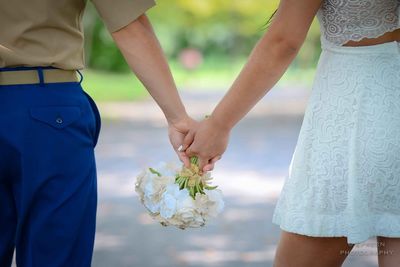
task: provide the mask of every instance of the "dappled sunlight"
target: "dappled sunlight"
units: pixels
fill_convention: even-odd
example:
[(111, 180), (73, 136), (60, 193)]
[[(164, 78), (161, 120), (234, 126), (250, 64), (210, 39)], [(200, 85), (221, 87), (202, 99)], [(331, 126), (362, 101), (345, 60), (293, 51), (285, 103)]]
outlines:
[(98, 188), (100, 196), (101, 197), (114, 196), (118, 196), (119, 198), (136, 196), (134, 190), (135, 190), (134, 186), (134, 180), (131, 173), (130, 175), (126, 174), (126, 176), (123, 174), (109, 174), (103, 175), (101, 181), (98, 181)]
[(223, 191), (225, 196), (232, 197), (236, 197), (247, 202), (253, 201), (268, 202), (273, 202), (278, 196), (281, 190), (283, 184), (284, 176), (262, 175), (262, 173), (250, 170), (237, 171), (231, 172), (229, 170), (219, 169), (213, 173), (213, 176), (218, 178), (218, 184)]
[(238, 223), (246, 221), (257, 220), (262, 220), (266, 217), (262, 209), (240, 208), (234, 208), (228, 207), (222, 215), (223, 220), (231, 222)]
[[(212, 175), (217, 178), (216, 182), (227, 198), (240, 200), (242, 204), (270, 203), (274, 203), (279, 195), (283, 184), (283, 176), (264, 176), (256, 172), (250, 171), (236, 172), (232, 173), (228, 171), (218, 170)], [(111, 196), (126, 197), (136, 197), (136, 193), (134, 192), (135, 172), (130, 173), (126, 172), (111, 172), (109, 173), (99, 173), (99, 177), (98, 186), (101, 197)]]
[(134, 148), (136, 147), (128, 146), (127, 147), (126, 143), (116, 143), (116, 142), (111, 145), (106, 144), (102, 146), (103, 153), (104, 153), (103, 157), (106, 158), (131, 158), (139, 152)]
[(116, 235), (101, 233), (103, 232), (97, 232), (96, 235), (95, 246), (95, 250), (108, 249), (117, 249), (119, 248), (123, 245), (123, 241), (121, 237)]
[[(218, 163), (212, 174), (215, 178), (213, 182), (223, 191), (226, 207), (222, 214), (217, 218), (210, 220), (204, 228), (182, 230), (171, 227), (163, 227), (149, 216), (137, 197), (135, 190), (135, 177), (144, 167), (154, 166), (161, 161), (173, 161), (179, 163), (168, 141), (166, 128), (162, 125), (162, 118), (136, 121), (118, 120), (104, 121), (101, 138), (96, 151), (98, 163), (98, 187), (99, 191), (98, 228), (99, 235), (97, 239), (93, 266), (129, 266), (158, 267), (209, 266), (228, 267), (272, 266), (274, 254), (278, 243), (280, 231), (279, 226), (272, 224), (272, 213), (283, 186), (301, 121), (301, 116), (286, 117), (266, 115), (266, 118), (256, 119), (248, 118), (243, 121), (232, 135), (231, 144), (222, 161)], [(351, 265), (344, 263), (345, 267), (361, 266), (366, 267), (374, 266), (375, 257), (371, 255), (357, 256), (348, 256)]]
[(247, 251), (229, 250), (230, 249), (224, 250), (211, 249), (205, 250), (191, 250), (183, 251), (179, 252), (176, 256), (179, 262), (184, 262), (190, 264), (198, 264), (204, 266), (217, 266), (221, 264), (229, 264), (229, 262), (241, 262), (244, 264), (248, 263), (267, 262), (271, 262), (273, 261), (276, 248), (275, 246), (265, 248), (264, 250)]
[[(310, 89), (301, 87), (296, 89), (285, 87), (278, 87), (271, 90), (268, 95), (259, 102), (248, 114), (245, 118), (262, 118), (266, 116), (287, 115), (294, 115), (303, 114), (310, 94)], [(154, 102), (149, 100), (132, 103), (133, 102), (100, 102), (98, 105), (103, 117), (112, 120), (122, 120), (132, 122), (142, 122), (151, 123), (153, 126), (160, 127), (166, 126), (165, 117)], [(188, 113), (195, 118), (201, 119), (212, 110), (225, 93), (224, 91), (217, 92), (213, 91), (208, 92), (184, 91), (181, 94)]]
[[(332, 134), (329, 118), (335, 125), (355, 109), (357, 122), (363, 112), (369, 116), (366, 124), (373, 122), (370, 116), (378, 106), (367, 108), (350, 98), (349, 89), (338, 94), (347, 76), (335, 82), (333, 74), (339, 77), (343, 73), (319, 68), (340, 48), (321, 47), (327, 36), (320, 34), (326, 23), (326, 7), (333, 8), (334, 4), (321, 5), (316, 18), (317, 5), (285, 11), (279, 0), (242, 0), (192, 1), (179, 0), (87, 1), (75, 0), (54, 4), (64, 16), (59, 17), (50, 4), (58, 1), (31, 1), (39, 4), (30, 11), (28, 1), (2, 1), (12, 12), (2, 11), (3, 21), (10, 21), (4, 27), (0, 45), (1, 83), (5, 89), (5, 108), (15, 104), (11, 112), (3, 112), (6, 127), (13, 124), (4, 140), (24, 149), (21, 153), (34, 161), (31, 149), (41, 148), (44, 156), (37, 166), (21, 160), (13, 164), (3, 164), (6, 177), (1, 188), (9, 202), (1, 222), (18, 219), (15, 240), (19, 265), (28, 265), (48, 256), (51, 242), (73, 241), (79, 229), (79, 245), (88, 246), (75, 255), (69, 246), (56, 252), (66, 252), (73, 261), (83, 260), (94, 267), (272, 267), (282, 232), (280, 226), (272, 223), (276, 206), (292, 165), (314, 163), (319, 166), (301, 166), (298, 170), (327, 176), (318, 180), (298, 175), (293, 187), (297, 192), (288, 191), (288, 200), (306, 198), (307, 203), (321, 200), (329, 189), (315, 185), (329, 183), (329, 175), (358, 173), (348, 166), (340, 150), (327, 142), (326, 133), (338, 144), (347, 145), (338, 138), (342, 131)], [(212, 180), (199, 176), (198, 165), (166, 180), (160, 163), (181, 164), (176, 153), (179, 147), (195, 152), (201, 162), (205, 161), (203, 148), (215, 151), (210, 154), (221, 157), (211, 174)], [(370, 267), (378, 265), (376, 243), (372, 238), (366, 242), (356, 245), (342, 267)], [(299, 211), (292, 209), (299, 204), (281, 199), (279, 207), (294, 214), (290, 229), (341, 231), (316, 223), (306, 224)], [(361, 81), (355, 90), (363, 99), (375, 95), (359, 93), (360, 89), (373, 81), (388, 92), (393, 72), (377, 73), (389, 78), (387, 84), (376, 83), (372, 71), (365, 80), (347, 67), (344, 71)], [(345, 222), (332, 217), (336, 201), (326, 201), (327, 212), (317, 209), (309, 211), (340, 228)], [(39, 118), (34, 114), (27, 120), (22, 115), (42, 106), (72, 110)], [(301, 40), (287, 35), (297, 31), (307, 33), (296, 53), (278, 44), (283, 40)], [(80, 172), (73, 167), (86, 162), (91, 165), (92, 175), (83, 181), (71, 176), (70, 186), (66, 181), (68, 174)], [(338, 162), (330, 173), (325, 161), (314, 161), (315, 143)], [(91, 265), (87, 255), (91, 239), (85, 237), (84, 228), (93, 232), (95, 204), (97, 204), (95, 245)], [(31, 86), (35, 91), (13, 103), (9, 99), (20, 86), (24, 90)], [(161, 217), (171, 222), (196, 223), (196, 228), (175, 227), (158, 221)], [(71, 97), (63, 98), (67, 80), (76, 89)], [(66, 187), (59, 200), (49, 203), (53, 196), (60, 186)], [(218, 150), (221, 135), (230, 141), (225, 151)], [(36, 238), (33, 229), (49, 229), (47, 235)], [(273, 25), (294, 26), (277, 34)], [(324, 105), (341, 115), (336, 119), (325, 111)], [(71, 217), (90, 216), (79, 221), (81, 225), (75, 226)], [(367, 137), (383, 135), (378, 131), (365, 131)], [(206, 120), (207, 127), (201, 128), (187, 116), (199, 122)], [(135, 192), (136, 177), (145, 170), (137, 185), (140, 196)], [(32, 181), (24, 182), (26, 172), (36, 177)], [(349, 134), (356, 145), (363, 132), (359, 135)], [(56, 40), (56, 30), (69, 38)], [(42, 100), (27, 99), (37, 91)], [(314, 262), (318, 262), (320, 255), (308, 252)], [(98, 139), (93, 160), (93, 142), (98, 133)], [(356, 205), (347, 205), (345, 212), (355, 210)], [(193, 137), (193, 143), (188, 145), (185, 135)], [(207, 142), (198, 142), (201, 131)], [(372, 18), (363, 26), (371, 29)], [(338, 61), (335, 65), (341, 68), (346, 61)], [(60, 142), (63, 154), (55, 151)], [(17, 121), (9, 119), (10, 113), (17, 116)], [(390, 165), (375, 160), (382, 168)], [(393, 13), (385, 20), (399, 18)], [(93, 211), (88, 213), (79, 212), (79, 208)], [(53, 25), (50, 14), (59, 21)], [(307, 194), (300, 190), (309, 184)], [(33, 11), (40, 12), (36, 22)], [(222, 191), (224, 204), (219, 193), (214, 186)], [(372, 150), (367, 154), (378, 159)], [(32, 136), (24, 130), (34, 129)], [(26, 250), (32, 244), (39, 247)], [(359, 48), (348, 47), (349, 52)], [(231, 130), (229, 121), (235, 122)], [(39, 144), (34, 141), (43, 136)], [(283, 19), (285, 12), (291, 16)], [(49, 183), (41, 182), (50, 177)]]
[(158, 222), (157, 222), (146, 212), (147, 213), (142, 213), (137, 216), (137, 221), (142, 225), (158, 224)]
[(229, 247), (229, 245), (233, 242), (232, 237), (232, 236), (217, 234), (213, 234), (215, 235), (200, 235), (202, 236), (197, 235), (190, 237), (187, 242), (191, 245), (195, 247), (198, 247), (204, 249), (223, 249)]

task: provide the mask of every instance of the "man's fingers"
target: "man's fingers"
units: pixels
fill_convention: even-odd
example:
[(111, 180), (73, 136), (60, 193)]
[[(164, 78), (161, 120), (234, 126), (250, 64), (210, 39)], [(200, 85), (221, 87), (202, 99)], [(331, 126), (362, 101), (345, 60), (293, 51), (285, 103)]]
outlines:
[(184, 151), (192, 144), (194, 140), (195, 132), (189, 131), (187, 135), (185, 137), (183, 141), (183, 143), (181, 147), (179, 147), (182, 152)]

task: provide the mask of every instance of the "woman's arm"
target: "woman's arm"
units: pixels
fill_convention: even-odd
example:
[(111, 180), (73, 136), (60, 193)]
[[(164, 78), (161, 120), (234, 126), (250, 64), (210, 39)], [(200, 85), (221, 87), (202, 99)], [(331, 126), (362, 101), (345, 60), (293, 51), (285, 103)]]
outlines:
[(144, 85), (164, 113), (169, 125), (169, 132), (171, 143), (181, 159), (187, 165), (189, 164), (188, 159), (185, 153), (177, 151), (178, 147), (182, 144), (184, 136), (188, 133), (189, 129), (195, 127), (196, 122), (189, 118), (179, 96), (178, 92), (166, 59), (162, 51), (161, 47), (149, 21), (144, 14), (136, 20), (120, 30), (111, 34), (130, 67)]
[(217, 106), (209, 118), (203, 122), (198, 129), (189, 133), (185, 140), (184, 149), (191, 145), (187, 150), (188, 156), (198, 155), (201, 167), (209, 164), (206, 169), (210, 168), (218, 157), (219, 158), (225, 150), (227, 145), (229, 133), (236, 123), (246, 115), (251, 109), (279, 80), (295, 57), (304, 41), (311, 24), (323, 0), (281, 0), (280, 4), (273, 20), (268, 30), (252, 51), (247, 63), (233, 84), (228, 92)]

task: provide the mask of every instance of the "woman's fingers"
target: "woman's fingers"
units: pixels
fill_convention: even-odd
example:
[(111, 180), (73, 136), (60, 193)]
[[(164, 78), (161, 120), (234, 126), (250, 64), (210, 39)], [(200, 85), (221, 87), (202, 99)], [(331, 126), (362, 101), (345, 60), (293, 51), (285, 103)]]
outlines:
[(214, 164), (222, 158), (222, 156), (217, 156), (215, 157), (211, 160), (211, 164)]
[(221, 156), (217, 156), (215, 157), (209, 161), (209, 163), (205, 165), (205, 167), (203, 169), (204, 172), (211, 171), (213, 170), (216, 162), (221, 159)]
[(205, 172), (213, 170), (214, 167), (216, 162), (221, 159), (221, 155), (213, 157), (211, 156), (207, 156), (207, 154), (202, 154), (202, 151), (197, 148), (197, 146), (196, 142), (193, 142), (185, 151), (186, 155), (190, 158), (190, 157), (197, 156), (198, 158), (199, 169)]
[(187, 156), (189, 157), (197, 156), (200, 170), (205, 171), (211, 170), (214, 166), (215, 162), (220, 159), (220, 155), (223, 153), (226, 148), (229, 132), (222, 132), (215, 128), (214, 125), (210, 124), (208, 120), (204, 120), (195, 130), (190, 132), (185, 138), (183, 148), (186, 152)]
[(204, 158), (199, 156), (198, 159), (199, 169), (203, 171), (204, 171), (204, 167), (208, 164), (209, 160), (208, 158)]
[(180, 152), (182, 151), (179, 151), (179, 147), (177, 152), (178, 156), (185, 166), (186, 167), (188, 167), (189, 169), (190, 165), (190, 160), (189, 158), (184, 151)]
[(203, 169), (203, 173), (204, 172), (212, 171), (214, 168), (215, 164), (208, 163), (208, 165), (207, 163)]
[(186, 155), (190, 158), (196, 156), (197, 156), (198, 160), (199, 169), (202, 170), (203, 170), (204, 166), (209, 162), (209, 159), (200, 154), (198, 150), (196, 149), (196, 145), (195, 143), (191, 145), (186, 149)]

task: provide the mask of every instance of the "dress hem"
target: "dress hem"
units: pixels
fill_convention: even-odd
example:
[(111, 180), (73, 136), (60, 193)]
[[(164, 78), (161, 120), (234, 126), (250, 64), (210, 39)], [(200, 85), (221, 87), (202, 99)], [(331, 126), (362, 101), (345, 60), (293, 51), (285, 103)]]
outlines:
[[(311, 237), (347, 237), (347, 244), (359, 244), (364, 242), (373, 237), (377, 237), (400, 238), (400, 216), (390, 215), (388, 219), (388, 215), (381, 215), (377, 221), (382, 222), (386, 222), (386, 225), (381, 227), (378, 230), (376, 227), (370, 226), (373, 230), (369, 232), (365, 231), (358, 231), (358, 234), (351, 233), (344, 227), (337, 227), (339, 221), (330, 221), (331, 223), (327, 223), (327, 219), (313, 220), (314, 222), (310, 221), (313, 219), (306, 220), (300, 219), (297, 217), (291, 217), (284, 220), (276, 213), (274, 213), (272, 219), (272, 223), (279, 226), (281, 230)], [(326, 229), (328, 226), (333, 224), (337, 226), (328, 228), (332, 229), (328, 232), (315, 229), (318, 226), (322, 226)], [(303, 228), (297, 225), (292, 222), (299, 222), (303, 223)]]

